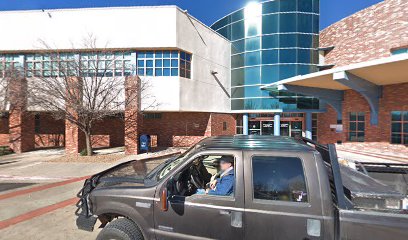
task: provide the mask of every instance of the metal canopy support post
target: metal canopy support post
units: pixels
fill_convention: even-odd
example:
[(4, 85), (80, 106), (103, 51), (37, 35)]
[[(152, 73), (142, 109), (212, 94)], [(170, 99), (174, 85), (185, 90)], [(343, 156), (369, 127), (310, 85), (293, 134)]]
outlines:
[(285, 90), (290, 92), (309, 96), (313, 96), (325, 102), (334, 108), (337, 113), (337, 120), (342, 120), (342, 102), (344, 98), (344, 92), (341, 90), (337, 90), (309, 87), (299, 86), (284, 84), (278, 86), (278, 90)]
[(305, 133), (306, 131), (306, 138), (311, 139), (312, 139), (312, 113), (310, 112), (306, 112), (305, 117), (306, 117), (305, 121), (306, 125)]
[(280, 114), (276, 113), (274, 116), (274, 134), (275, 136), (279, 136), (281, 135), (280, 132), (280, 128), (281, 124), (280, 121), (281, 117)]
[(243, 114), (243, 135), (249, 135), (249, 131), (248, 124), (249, 126), (248, 114)]
[(381, 86), (376, 85), (368, 81), (350, 73), (345, 71), (341, 71), (333, 74), (333, 80), (356, 91), (362, 95), (367, 101), (370, 107), (371, 112), (370, 117), (371, 115), (370, 121), (371, 125), (378, 125), (379, 101), (382, 94), (382, 90)]

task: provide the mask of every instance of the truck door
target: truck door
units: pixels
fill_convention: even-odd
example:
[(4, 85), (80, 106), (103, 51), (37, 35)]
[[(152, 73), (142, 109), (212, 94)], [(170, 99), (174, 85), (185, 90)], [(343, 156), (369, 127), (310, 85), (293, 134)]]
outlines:
[[(245, 239), (251, 240), (256, 239), (323, 239), (323, 222), (320, 193), (316, 168), (316, 164), (312, 153), (280, 152), (244, 152), (245, 186), (245, 222), (244, 226), (245, 232)], [(316, 173), (310, 176), (305, 173)]]
[[(242, 151), (223, 151), (222, 153), (218, 152), (201, 152), (190, 159), (186, 162), (191, 162), (196, 160), (203, 156), (209, 157), (214, 156), (228, 155), (235, 157), (234, 169), (235, 173), (235, 186), (233, 195), (229, 196), (223, 196), (201, 195), (195, 194), (188, 196), (174, 196), (169, 199), (168, 211), (161, 211), (160, 204), (155, 204), (154, 216), (155, 220), (155, 230), (157, 239), (243, 239), (243, 215), (244, 207), (243, 174)], [(179, 170), (177, 170), (171, 175), (176, 175), (186, 169), (186, 165)]]

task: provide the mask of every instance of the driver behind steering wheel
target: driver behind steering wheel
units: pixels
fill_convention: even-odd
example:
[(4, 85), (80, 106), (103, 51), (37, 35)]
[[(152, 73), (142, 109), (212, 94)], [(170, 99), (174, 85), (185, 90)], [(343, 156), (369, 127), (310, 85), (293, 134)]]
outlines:
[(210, 188), (205, 189), (197, 189), (197, 194), (205, 194), (212, 195), (227, 196), (231, 195), (233, 192), (235, 180), (234, 173), (234, 158), (231, 156), (223, 156), (219, 159), (220, 163), (220, 167), (222, 172), (219, 178), (216, 179), (211, 182), (210, 183)]

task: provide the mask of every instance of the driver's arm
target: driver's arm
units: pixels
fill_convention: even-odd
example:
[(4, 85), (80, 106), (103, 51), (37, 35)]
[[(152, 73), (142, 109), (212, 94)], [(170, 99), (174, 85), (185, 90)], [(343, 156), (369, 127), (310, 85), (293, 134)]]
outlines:
[(235, 180), (234, 175), (229, 175), (225, 176), (221, 179), (218, 182), (215, 189), (212, 189), (208, 191), (209, 196), (210, 195), (214, 195), (225, 196), (230, 195), (233, 193), (234, 185)]

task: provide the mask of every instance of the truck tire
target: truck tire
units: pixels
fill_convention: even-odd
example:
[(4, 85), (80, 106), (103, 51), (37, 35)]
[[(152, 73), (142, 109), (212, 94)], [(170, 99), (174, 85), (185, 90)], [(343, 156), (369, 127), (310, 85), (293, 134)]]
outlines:
[(96, 238), (96, 240), (143, 240), (144, 238), (138, 226), (132, 221), (126, 218), (120, 218), (111, 222), (103, 228)]

